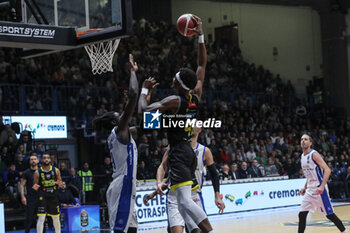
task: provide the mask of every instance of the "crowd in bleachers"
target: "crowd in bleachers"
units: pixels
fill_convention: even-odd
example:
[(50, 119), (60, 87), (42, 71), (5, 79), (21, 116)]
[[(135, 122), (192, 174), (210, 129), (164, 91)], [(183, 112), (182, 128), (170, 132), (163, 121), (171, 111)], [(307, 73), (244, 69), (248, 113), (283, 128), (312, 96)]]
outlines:
[[(240, 49), (216, 42), (207, 46), (208, 58), (203, 100), (199, 110), (199, 117), (203, 119), (210, 117), (222, 120), (223, 126), (219, 129), (204, 129), (199, 137), (199, 142), (211, 149), (222, 179), (227, 180), (274, 175), (287, 175), (291, 178), (303, 177), (300, 167), (300, 138), (303, 133), (310, 132), (314, 140), (314, 148), (320, 152), (333, 171), (329, 182), (332, 197), (350, 197), (349, 189), (350, 181), (350, 146), (349, 142), (350, 128), (350, 121), (343, 120), (337, 116), (331, 104), (332, 100), (323, 87), (321, 79), (314, 78), (306, 88), (307, 97), (300, 99), (296, 97), (293, 86), (290, 81), (284, 82), (281, 77), (258, 65), (247, 63), (243, 58)], [(0, 49), (0, 75), (5, 83), (34, 84), (33, 90), (26, 91), (26, 102), (28, 109), (41, 110), (49, 109), (52, 104), (51, 89), (42, 88), (44, 84), (57, 88), (57, 99), (59, 107), (66, 112), (71, 122), (82, 121), (89, 123), (95, 117), (109, 111), (122, 111), (126, 98), (125, 91), (128, 85), (128, 53), (132, 52), (140, 68), (137, 74), (141, 82), (145, 77), (154, 76), (160, 84), (152, 95), (152, 100), (158, 100), (171, 92), (169, 84), (176, 71), (183, 65), (195, 69), (197, 56), (196, 43), (194, 39), (180, 36), (173, 26), (164, 22), (152, 23), (142, 19), (134, 25), (135, 36), (121, 40), (114, 62), (114, 72), (95, 77), (91, 73), (90, 61), (84, 50), (75, 50), (18, 62), (14, 49)], [(162, 131), (143, 131), (138, 136), (139, 169), (137, 175), (140, 180), (155, 178), (156, 170), (167, 147), (167, 134)], [(1, 153), (0, 176), (10, 168), (13, 162), (20, 164), (21, 154), (24, 160), (27, 154), (23, 151), (22, 144), (16, 144), (16, 138), (7, 126), (2, 126), (0, 139)], [(7, 106), (10, 96), (12, 90), (3, 85), (0, 89), (0, 106)], [(93, 166), (94, 174), (110, 175), (111, 167), (107, 158), (101, 167)], [(137, 125), (139, 120), (135, 114), (131, 124)], [(104, 191), (110, 179), (102, 185)]]

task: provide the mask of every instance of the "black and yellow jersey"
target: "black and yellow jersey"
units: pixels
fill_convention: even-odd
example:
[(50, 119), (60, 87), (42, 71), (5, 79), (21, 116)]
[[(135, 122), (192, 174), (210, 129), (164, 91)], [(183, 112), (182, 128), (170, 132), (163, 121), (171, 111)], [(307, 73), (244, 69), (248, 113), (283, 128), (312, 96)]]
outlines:
[(39, 180), (40, 190), (46, 192), (55, 192), (53, 191), (57, 190), (57, 183), (56, 185), (57, 177), (56, 169), (54, 166), (50, 165), (50, 169), (47, 171), (45, 171), (41, 166), (38, 170), (39, 176)]
[[(189, 95), (188, 100), (187, 98), (182, 96), (178, 96), (179, 100), (179, 104), (177, 112), (176, 112), (174, 117), (171, 119), (174, 123), (172, 127), (168, 128), (167, 132), (168, 134), (168, 139), (170, 146), (173, 146), (181, 142), (186, 141), (190, 141), (192, 134), (193, 129), (192, 129), (191, 125), (186, 125), (186, 122), (195, 118), (196, 118), (199, 101), (198, 97), (196, 95), (190, 94)], [(179, 126), (181, 125), (176, 123), (181, 121), (185, 123), (185, 125), (183, 126)]]

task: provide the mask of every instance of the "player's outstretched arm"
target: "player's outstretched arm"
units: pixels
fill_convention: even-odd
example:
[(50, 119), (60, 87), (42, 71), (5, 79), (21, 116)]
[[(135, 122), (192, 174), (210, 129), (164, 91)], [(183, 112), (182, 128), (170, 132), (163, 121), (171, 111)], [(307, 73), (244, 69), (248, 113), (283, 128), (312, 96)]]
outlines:
[(126, 104), (124, 111), (120, 117), (118, 124), (117, 133), (118, 137), (123, 143), (127, 143), (130, 142), (129, 123), (131, 119), (135, 109), (137, 102), (139, 87), (138, 81), (137, 79), (136, 72), (138, 69), (137, 63), (135, 62), (132, 54), (129, 54), (129, 61), (131, 65), (130, 76), (129, 88), (128, 93), (128, 101)]
[(164, 194), (163, 190), (167, 189), (168, 184), (166, 183), (168, 182), (167, 180), (164, 184), (162, 181), (164, 179), (165, 173), (167, 169), (167, 163), (168, 153), (168, 149), (164, 154), (162, 160), (162, 161), (157, 170), (156, 178), (157, 180), (157, 189), (150, 194), (146, 195), (143, 200), (144, 204), (147, 205), (148, 201), (154, 198), (157, 194), (164, 195)]
[(322, 158), (319, 153), (315, 152), (312, 155), (313, 160), (317, 163), (324, 172), (323, 176), (323, 180), (320, 186), (316, 191), (316, 194), (322, 194), (330, 176), (331, 172), (330, 168), (328, 166)]
[(196, 27), (192, 30), (194, 30), (197, 32), (198, 36), (198, 43), (199, 41), (198, 48), (198, 54), (197, 61), (198, 67), (196, 72), (197, 78), (197, 82), (196, 86), (193, 90), (193, 94), (197, 95), (199, 99), (201, 98), (203, 85), (205, 77), (205, 72), (207, 61), (207, 53), (204, 41), (204, 36), (202, 26), (202, 22), (200, 18), (198, 16), (192, 15), (192, 17), (196, 23)]
[(150, 77), (143, 82), (142, 88), (139, 100), (138, 114), (142, 114), (145, 111), (155, 111), (159, 110), (161, 112), (169, 111), (175, 113), (178, 107), (179, 103), (179, 99), (176, 95), (169, 96), (161, 100), (161, 101), (150, 104), (148, 104), (147, 97), (150, 91), (152, 91), (158, 84), (155, 80), (154, 78)]
[(164, 194), (163, 191), (167, 185), (167, 183), (163, 183), (163, 181), (165, 174), (167, 170), (168, 153), (168, 149), (164, 154), (162, 160), (162, 161), (157, 170), (156, 178), (157, 180), (157, 193), (162, 195)]
[(224, 203), (220, 197), (220, 190), (219, 175), (217, 172), (213, 158), (212, 153), (210, 149), (206, 147), (205, 149), (204, 160), (205, 164), (208, 169), (208, 170), (210, 173), (210, 175), (215, 194), (215, 203), (219, 209), (219, 213), (222, 214), (225, 208), (225, 204)]

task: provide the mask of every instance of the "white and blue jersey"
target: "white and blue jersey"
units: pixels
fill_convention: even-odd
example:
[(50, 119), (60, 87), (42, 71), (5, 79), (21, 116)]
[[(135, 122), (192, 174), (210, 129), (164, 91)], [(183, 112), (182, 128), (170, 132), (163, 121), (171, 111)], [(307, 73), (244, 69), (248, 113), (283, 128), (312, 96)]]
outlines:
[(124, 143), (119, 140), (116, 131), (117, 127), (115, 127), (108, 138), (108, 145), (110, 152), (111, 160), (113, 168), (113, 180), (108, 189), (106, 195), (109, 214), (109, 221), (111, 229), (127, 232), (129, 227), (137, 227), (136, 213), (134, 207), (136, 192), (136, 183), (137, 161), (137, 146), (130, 133), (130, 143)]
[(313, 212), (314, 210), (319, 209), (322, 213), (326, 215), (333, 214), (333, 208), (331, 204), (328, 192), (328, 188), (326, 184), (323, 193), (319, 195), (315, 194), (316, 189), (322, 184), (323, 180), (323, 172), (321, 168), (315, 161), (313, 158), (313, 155), (316, 151), (312, 149), (309, 153), (301, 155), (301, 166), (303, 170), (304, 175), (307, 180), (307, 187), (305, 195), (301, 205), (301, 211), (309, 211)]

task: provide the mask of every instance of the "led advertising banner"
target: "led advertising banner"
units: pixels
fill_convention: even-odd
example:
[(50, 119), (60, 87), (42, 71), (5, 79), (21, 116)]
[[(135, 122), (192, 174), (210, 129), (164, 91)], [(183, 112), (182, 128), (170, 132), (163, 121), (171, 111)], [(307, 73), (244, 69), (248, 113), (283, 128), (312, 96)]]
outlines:
[(5, 225), (4, 210), (4, 204), (2, 203), (0, 203), (0, 233), (5, 233)]
[[(296, 205), (300, 205), (302, 200), (302, 196), (298, 194), (299, 190), (304, 187), (306, 180), (304, 179), (294, 179), (290, 180), (269, 181), (234, 184), (224, 184), (220, 186), (220, 191), (226, 207), (223, 213), (231, 213), (243, 211), (264, 209), (267, 208), (283, 207)], [(156, 197), (149, 201), (147, 206), (142, 202), (145, 195), (150, 194), (153, 190), (149, 190), (147, 191), (138, 191), (136, 195), (136, 199), (135, 206), (139, 224), (144, 222), (167, 220), (166, 203), (166, 195), (162, 196), (158, 195)], [(212, 186), (204, 186), (202, 193), (204, 201), (205, 209), (208, 215), (213, 215), (218, 214), (218, 209), (214, 202), (214, 192)]]
[(21, 130), (26, 130), (32, 132), (32, 136), (36, 139), (60, 139), (67, 138), (67, 120), (66, 116), (3, 116), (3, 124), (11, 124), (16, 122), (19, 123)]

